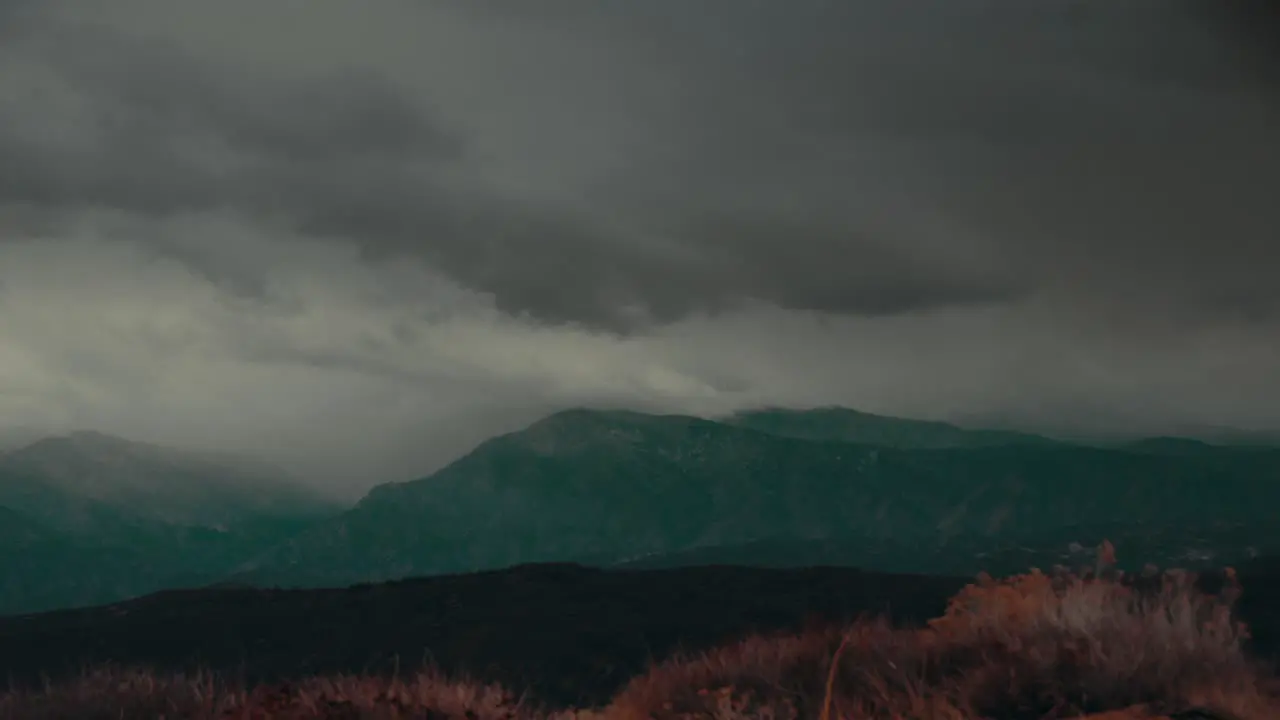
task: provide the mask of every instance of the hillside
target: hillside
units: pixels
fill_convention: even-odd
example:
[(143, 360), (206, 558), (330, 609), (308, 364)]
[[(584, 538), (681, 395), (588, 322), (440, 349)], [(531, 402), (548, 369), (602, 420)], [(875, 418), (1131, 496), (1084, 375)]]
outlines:
[(0, 456), (0, 474), (30, 476), (71, 496), (94, 500), (138, 516), (174, 524), (212, 526), (229, 525), (265, 514), (291, 516), (328, 512), (335, 506), (281, 472), (275, 473), (230, 461), (217, 462), (201, 455), (146, 443), (135, 442), (100, 433), (84, 431), (62, 436), (44, 438)]
[(0, 676), (33, 681), (43, 672), (57, 678), (76, 674), (83, 663), (143, 663), (185, 670), (200, 665), (265, 681), (322, 672), (388, 671), (398, 661), (403, 668), (415, 667), (426, 655), (450, 670), (481, 672), (519, 687), (531, 682), (542, 697), (570, 702), (594, 700), (613, 691), (653, 659), (664, 657), (678, 647), (704, 648), (752, 631), (802, 627), (806, 618), (849, 619), (863, 612), (892, 612), (895, 619), (918, 622), (938, 613), (963, 579), (871, 575), (858, 571), (775, 571), (726, 568), (651, 572), (608, 572), (571, 565), (521, 566), (497, 572), (435, 577), (346, 589), (268, 591), (237, 588), (163, 592), (112, 606), (0, 619)]
[[(577, 562), (604, 567), (673, 567), (708, 564), (785, 567), (821, 564), (898, 572), (968, 575), (982, 569), (1003, 573), (1073, 562), (1105, 536), (1116, 543), (1125, 559), (1193, 567), (1235, 562), (1280, 549), (1280, 529), (1270, 522), (1280, 498), (1280, 450), (1220, 447), (1176, 438), (1157, 438), (1113, 448), (1083, 447), (1015, 433), (989, 432), (832, 409), (741, 414), (731, 421), (579, 409), (553, 414), (518, 432), (496, 437), (429, 477), (376, 487), (354, 507), (344, 511), (261, 468), (90, 433), (40, 440), (0, 459), (0, 613), (110, 602), (164, 588), (230, 583), (321, 586), (498, 568), (532, 562)], [(853, 442), (851, 438), (881, 438), (895, 447)]]
[(47, 433), (31, 427), (19, 425), (0, 425), (0, 456), (12, 451), (28, 445), (48, 435)]
[(573, 410), (550, 416), (521, 431), (492, 439), (428, 478), (374, 488), (356, 507), (305, 532), (242, 567), (235, 579), (254, 582), (324, 586), (418, 575), (497, 568), (526, 562), (583, 561), (604, 564), (712, 547), (734, 547), (759, 542), (841, 538), (849, 552), (845, 563), (878, 570), (970, 574), (991, 563), (992, 556), (1068, 558), (1072, 542), (1088, 548), (1104, 537), (1155, 544), (1165, 556), (1230, 562), (1264, 551), (1280, 539), (1271, 522), (1280, 499), (1280, 452), (1168, 454), (1038, 443), (934, 449), (896, 449), (839, 441), (799, 439), (693, 417)]
[(78, 433), (73, 436), (43, 439), (0, 457), (0, 614), (110, 602), (165, 588), (204, 584), (218, 579), (239, 564), (338, 510), (337, 506), (283, 480), (260, 477), (234, 465), (225, 467), (176, 451), (98, 434)]
[[(533, 706), (596, 708), (627, 694), (651, 712), (613, 717), (682, 717), (662, 710), (662, 699), (697, 703), (715, 679), (773, 697), (789, 693), (812, 704), (820, 696), (826, 668), (840, 641), (838, 626), (863, 616), (884, 614), (897, 627), (916, 625), (945, 613), (948, 598), (964, 587), (967, 579), (869, 573), (852, 569), (777, 570), (713, 567), (650, 571), (608, 571), (560, 564), (516, 567), (497, 572), (424, 578), (344, 589), (298, 590), (208, 589), (162, 593), (104, 607), (0, 619), (0, 674), (19, 687), (55, 683), (56, 692), (105, 711), (133, 693), (140, 703), (170, 682), (168, 672), (205, 670), (245, 687), (260, 683), (280, 683), (271, 692), (308, 683), (320, 685), (340, 674), (361, 674), (364, 688), (377, 676), (408, 678), (426, 661), (450, 676), (500, 683)], [(1159, 656), (1156, 669), (1167, 669), (1169, 647), (1188, 660), (1177, 684), (1228, 673), (1213, 650), (1232, 641), (1219, 620), (1204, 629), (1177, 621), (1182, 601), (1196, 599), (1185, 589), (1164, 597), (1173, 618), (1135, 625), (1122, 595), (1086, 597), (1092, 612), (1066, 612), (1067, 621), (1088, 623), (1078, 637), (1089, 650), (1107, 642), (1166, 648), (1161, 652), (1083, 654), (1091, 668), (1101, 659), (1120, 667), (1107, 679), (1127, 697), (1144, 692), (1134, 686), (1153, 677), (1124, 664)], [(1246, 650), (1263, 660), (1276, 656), (1280, 576), (1246, 567), (1238, 574), (1244, 590), (1235, 613), (1253, 632)], [(990, 591), (974, 620), (995, 619), (998, 631), (1014, 629), (1027, 612), (1051, 615), (1054, 606), (1042, 600), (1014, 608), (1007, 599), (1029, 592), (1042, 599), (1050, 588), (1032, 578), (1021, 584), (1021, 593)], [(991, 634), (1035, 645), (989, 656), (1021, 670), (1030, 669), (1019, 657), (1072, 665), (1068, 650), (1060, 635), (1030, 632)], [(786, 681), (760, 686), (813, 633), (829, 635)], [(854, 637), (887, 651), (911, 646), (872, 622)], [(699, 666), (700, 653), (723, 645), (722, 662), (707, 663), (713, 672), (670, 672), (670, 662)], [(1089, 677), (1062, 672), (1045, 690), (1090, 686)], [(846, 688), (852, 693), (871, 664), (851, 658)], [(86, 667), (101, 668), (108, 661), (115, 669), (83, 681), (84, 693), (74, 691)], [(816, 681), (818, 692), (796, 695), (794, 683), (805, 677)], [(1207, 575), (1201, 585), (1212, 592), (1221, 587), (1220, 575)], [(1053, 717), (983, 713), (937, 717)], [(130, 675), (134, 664), (156, 669), (150, 676)], [(952, 629), (964, 630), (963, 617), (949, 612)], [(663, 688), (655, 702), (641, 688)], [(1034, 689), (1037, 675), (1018, 673)], [(985, 657), (984, 653), (965, 652), (955, 659)], [(1000, 688), (1009, 688), (1011, 675), (1005, 671)], [(963, 607), (974, 608), (972, 587)], [(317, 711), (300, 717), (333, 717)], [(192, 685), (207, 696), (208, 684)], [(482, 713), (477, 717), (514, 717)]]
[(22, 548), (52, 537), (55, 533), (47, 527), (33, 519), (9, 508), (0, 506), (0, 547)]

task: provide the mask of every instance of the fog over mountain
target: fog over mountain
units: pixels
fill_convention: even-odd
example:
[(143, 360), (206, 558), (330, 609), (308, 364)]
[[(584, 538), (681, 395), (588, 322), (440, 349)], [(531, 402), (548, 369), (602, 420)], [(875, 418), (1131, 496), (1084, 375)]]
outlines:
[(1002, 425), (1159, 434), (1196, 426), (1280, 433), (1280, 202), (1280, 88), (1273, 17), (1260, 2), (1052, 0), (517, 2), (260, 2), (0, 0), (0, 427), (62, 432), (92, 429), (140, 441), (258, 456), (353, 498), (376, 483), (424, 476), (496, 433), (513, 431), (556, 409), (583, 405), (713, 415), (756, 406), (842, 406), (926, 419), (1003, 418)]

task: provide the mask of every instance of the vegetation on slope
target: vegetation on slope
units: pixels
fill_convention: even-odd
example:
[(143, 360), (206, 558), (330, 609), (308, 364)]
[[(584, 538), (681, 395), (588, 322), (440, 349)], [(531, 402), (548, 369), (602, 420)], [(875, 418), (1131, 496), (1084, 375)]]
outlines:
[(1157, 562), (1240, 562), (1256, 552), (1280, 551), (1280, 528), (1274, 527), (1272, 509), (1280, 504), (1280, 451), (1249, 453), (1230, 451), (1192, 455), (1034, 443), (931, 449), (898, 449), (831, 440), (798, 439), (693, 417), (578, 410), (555, 414), (522, 431), (492, 439), (428, 478), (376, 487), (355, 507), (248, 563), (236, 579), (270, 585), (329, 586), (418, 575), (491, 569), (532, 562), (586, 562), (603, 565), (706, 548), (827, 538), (843, 538), (851, 552), (844, 564), (885, 571), (970, 575), (983, 567), (1003, 572), (1072, 559), (1065, 554), (1073, 544), (1087, 547), (1110, 535), (1128, 552), (1142, 552)]
[(165, 588), (204, 584), (219, 580), (243, 562), (339, 510), (336, 505), (259, 468), (93, 433), (76, 433), (69, 436), (41, 439), (0, 456), (0, 615), (106, 603)]
[(462, 679), (451, 680), (434, 671), (390, 677), (317, 676), (296, 683), (246, 687), (212, 675), (176, 676), (125, 668), (98, 668), (75, 680), (0, 697), (0, 719), (38, 720), (143, 717), (224, 718), (456, 718), (460, 720), (592, 718), (627, 720), (706, 718), (950, 720), (1095, 717), (1108, 719), (1166, 717), (1199, 708), (1201, 718), (1268, 720), (1280, 716), (1280, 694), (1271, 671), (1245, 654), (1246, 629), (1231, 613), (1241, 589), (1231, 574), (1218, 594), (1203, 593), (1189, 574), (1177, 572), (1130, 577), (1101, 566), (1095, 572), (1042, 574), (1035, 572), (997, 581), (984, 576), (955, 595), (944, 614), (920, 627), (893, 627), (882, 619), (864, 619), (844, 627), (815, 627), (797, 634), (749, 637), (707, 653), (659, 660), (603, 705), (589, 708), (551, 708), (526, 703), (512, 690)]
[(1011, 432), (987, 431), (831, 408), (806, 411), (768, 410), (740, 413), (723, 421), (622, 411), (571, 410), (555, 414), (515, 433), (491, 439), (429, 478), (375, 487), (356, 507), (344, 513), (255, 468), (90, 433), (42, 440), (0, 458), (0, 503), (13, 529), (0, 534), (0, 614), (116, 601), (160, 589), (222, 583), (316, 587), (549, 562), (660, 567), (704, 563), (797, 566), (818, 562), (886, 571), (969, 575), (983, 568), (1001, 574), (1077, 561), (1078, 551), (1110, 536), (1129, 556), (1194, 568), (1235, 562), (1280, 550), (1280, 531), (1269, 510), (1280, 503), (1280, 449), (1219, 447), (1164, 438), (1113, 448), (1084, 447)]

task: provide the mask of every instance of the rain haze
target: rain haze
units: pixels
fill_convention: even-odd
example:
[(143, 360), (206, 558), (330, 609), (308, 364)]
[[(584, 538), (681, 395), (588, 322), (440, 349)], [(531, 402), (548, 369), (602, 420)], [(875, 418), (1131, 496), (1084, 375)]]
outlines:
[(0, 0), (0, 427), (63, 430), (89, 428), (138, 440), (264, 455), (329, 489), (355, 495), (377, 483), (423, 476), (492, 434), (513, 430), (550, 411), (583, 404), (711, 415), (759, 405), (844, 405), (872, 412), (936, 419), (995, 418), (1031, 426), (1146, 433), (1215, 426), (1280, 432), (1280, 91), (1265, 18), (1191, 2), (1022, 0), (595, 2), (249, 2)]

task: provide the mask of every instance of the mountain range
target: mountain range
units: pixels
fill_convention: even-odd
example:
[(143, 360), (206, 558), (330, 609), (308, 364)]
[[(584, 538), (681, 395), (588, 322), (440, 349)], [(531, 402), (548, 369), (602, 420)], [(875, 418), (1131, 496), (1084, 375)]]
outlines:
[(1280, 499), (1280, 448), (1220, 446), (1181, 438), (1152, 438), (1098, 448), (1021, 432), (964, 428), (944, 423), (879, 416), (842, 408), (799, 410), (768, 408), (715, 419), (609, 410), (572, 409), (550, 415), (519, 431), (495, 437), (428, 477), (376, 486), (353, 507), (340, 507), (270, 469), (87, 433), (42, 439), (0, 457), (0, 614), (108, 602), (162, 588), (210, 584), (317, 587), (493, 569), (534, 562), (570, 562), (609, 567), (663, 567), (705, 564), (794, 566), (843, 565), (883, 571), (965, 575), (1087, 562), (1096, 543), (1110, 538), (1124, 563), (1189, 566), (1238, 562), (1280, 550), (1280, 530), (1273, 521)]
[[(1280, 502), (1280, 450), (1225, 448), (1189, 454), (1181, 443), (1140, 443), (1135, 447), (1095, 448), (1018, 435), (977, 434), (891, 419), (889, 429), (846, 411), (820, 411), (828, 425), (770, 411), (760, 417), (737, 415), (727, 422), (626, 412), (571, 410), (544, 419), (521, 431), (491, 439), (430, 478), (376, 487), (354, 508), (314, 526), (246, 566), (242, 577), (255, 581), (319, 586), (427, 574), (493, 569), (524, 562), (573, 561), (606, 565), (710, 552), (722, 554), (738, 547), (737, 562), (752, 562), (748, 549), (839, 542), (844, 563), (877, 570), (962, 574), (1071, 560), (1105, 538), (1136, 551), (1131, 560), (1190, 563), (1252, 557), (1280, 538), (1271, 521)], [(893, 446), (861, 442), (865, 427), (875, 439), (893, 438)]]
[(78, 432), (63, 436), (44, 437), (0, 455), (0, 614), (108, 602), (170, 587), (213, 582), (245, 559), (343, 508), (280, 472), (274, 474), (249, 462), (223, 458), (219, 463), (201, 454), (130, 441), (94, 432)]

